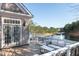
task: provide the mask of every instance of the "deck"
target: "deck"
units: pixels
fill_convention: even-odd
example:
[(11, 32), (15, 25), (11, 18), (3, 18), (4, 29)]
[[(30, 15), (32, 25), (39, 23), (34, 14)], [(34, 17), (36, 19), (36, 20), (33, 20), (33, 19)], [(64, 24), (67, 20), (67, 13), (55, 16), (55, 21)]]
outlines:
[(33, 43), (32, 41), (30, 45), (26, 45), (15, 47), (3, 49), (0, 50), (0, 56), (32, 56), (36, 54), (39, 54), (39, 49), (37, 43), (36, 44), (33, 40)]
[[(67, 43), (66, 46), (63, 47), (63, 46), (58, 46), (53, 44), (49, 44), (49, 45), (41, 45), (42, 43), (40, 43), (38, 44), (37, 40), (32, 40), (31, 43), (29, 45), (17, 46), (18, 47), (6, 48), (6, 49), (2, 49), (0, 50), (0, 56), (37, 56), (38, 55), (38, 56), (79, 56), (79, 42), (75, 42), (73, 43), (71, 41), (67, 41)], [(40, 48), (42, 48), (47, 50), (49, 50), (49, 52), (44, 53), (43, 54), (41, 53)], [(66, 42), (66, 41), (65, 42)], [(70, 44), (69, 43), (70, 43)], [(49, 49), (50, 48), (50, 49)], [(51, 51), (50, 51), (51, 50)]]

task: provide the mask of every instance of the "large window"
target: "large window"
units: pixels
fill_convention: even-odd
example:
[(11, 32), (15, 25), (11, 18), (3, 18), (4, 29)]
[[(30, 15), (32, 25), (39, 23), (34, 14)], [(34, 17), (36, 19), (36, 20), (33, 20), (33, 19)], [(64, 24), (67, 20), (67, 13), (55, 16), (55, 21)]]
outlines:
[(20, 32), (21, 28), (20, 30), (20, 25), (4, 25), (3, 31), (4, 35), (5, 44), (8, 44), (14, 42), (19, 42), (20, 40)]
[(3, 35), (5, 43), (6, 44), (10, 44), (8, 43), (12, 44), (10, 43), (15, 43), (15, 44), (20, 41), (21, 31), (21, 23), (20, 25), (21, 21), (18, 19), (12, 19), (6, 18), (2, 21), (4, 21), (3, 24)]

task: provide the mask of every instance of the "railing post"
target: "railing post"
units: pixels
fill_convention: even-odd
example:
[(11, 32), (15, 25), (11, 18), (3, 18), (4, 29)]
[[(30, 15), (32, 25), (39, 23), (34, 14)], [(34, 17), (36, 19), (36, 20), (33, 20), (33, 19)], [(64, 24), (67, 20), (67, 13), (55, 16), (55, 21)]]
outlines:
[(68, 47), (67, 52), (67, 56), (70, 56), (71, 54), (71, 49), (72, 48)]

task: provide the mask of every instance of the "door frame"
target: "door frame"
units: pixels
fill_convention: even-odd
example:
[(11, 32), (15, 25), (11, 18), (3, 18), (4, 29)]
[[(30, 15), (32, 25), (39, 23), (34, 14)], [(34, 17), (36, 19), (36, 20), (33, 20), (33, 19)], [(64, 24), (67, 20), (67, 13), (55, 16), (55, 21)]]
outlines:
[[(3, 29), (3, 25), (6, 24), (7, 26), (7, 23), (4, 23), (4, 19), (7, 19), (18, 20), (20, 21), (20, 24), (10, 24), (12, 28), (12, 25), (19, 25), (20, 27), (20, 41), (22, 41), (22, 24), (21, 19), (9, 18), (5, 17), (1, 17), (2, 21), (2, 38), (1, 42), (2, 40), (1, 44), (1, 48), (5, 48), (13, 46), (17, 45), (15, 44), (17, 43), (12, 43), (8, 45), (5, 44), (4, 35)], [(12, 39), (11, 38), (11, 40), (12, 40)]]

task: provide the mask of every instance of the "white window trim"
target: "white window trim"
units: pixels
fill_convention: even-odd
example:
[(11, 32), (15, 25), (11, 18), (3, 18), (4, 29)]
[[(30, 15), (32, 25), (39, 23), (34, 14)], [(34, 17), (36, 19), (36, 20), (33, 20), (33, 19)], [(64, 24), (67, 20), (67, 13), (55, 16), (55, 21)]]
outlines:
[(17, 19), (13, 18), (2, 17), (2, 19), (3, 23), (1, 24), (10, 24), (10, 23), (5, 23), (4, 20), (7, 19), (17, 20), (20, 21), (20, 24), (15, 24), (17, 23), (13, 24), (11, 22), (11, 26), (12, 25), (16, 25), (14, 24), (18, 25), (22, 25), (21, 19)]
[[(4, 23), (4, 19), (8, 19), (19, 20), (20, 22), (20, 24), (19, 24), (21, 27), (21, 31), (20, 40), (21, 43), (22, 39), (22, 24), (21, 19), (17, 19), (5, 17), (1, 17), (2, 23), (2, 37), (1, 48), (9, 47), (13, 45), (14, 47), (16, 44), (14, 42), (7, 46), (7, 44), (6, 46), (4, 42), (3, 29), (3, 25), (7, 23)], [(10, 24), (13, 25), (18, 25), (16, 24)]]

